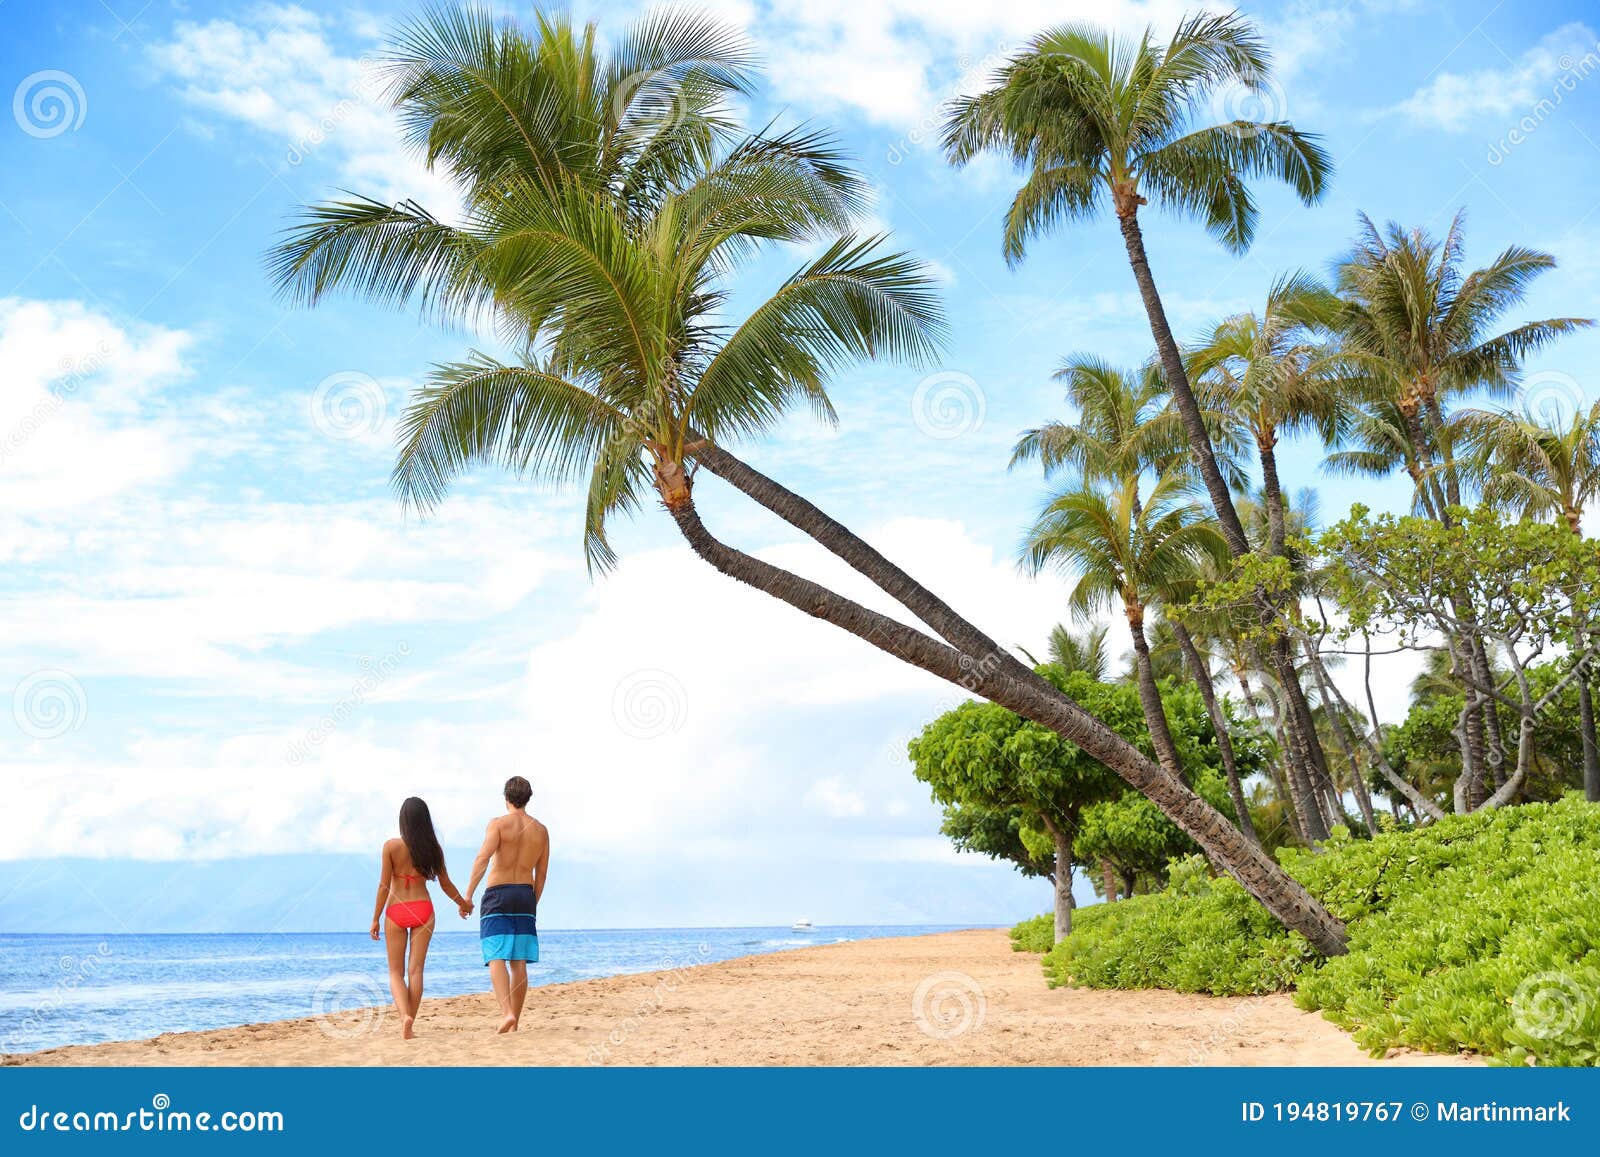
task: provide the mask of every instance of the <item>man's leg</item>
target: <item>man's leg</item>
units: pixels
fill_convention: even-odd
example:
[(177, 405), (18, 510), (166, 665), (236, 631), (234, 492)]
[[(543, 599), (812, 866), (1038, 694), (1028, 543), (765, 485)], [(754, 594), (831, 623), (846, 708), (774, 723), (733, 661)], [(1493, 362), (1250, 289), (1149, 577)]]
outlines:
[(525, 961), (518, 960), (509, 962), (510, 974), (510, 1008), (513, 1019), (513, 1031), (520, 1020), (527, 991), (527, 965)]
[(512, 1011), (511, 992), (511, 982), (506, 961), (497, 959), (491, 961), (488, 965), (492, 987), (502, 1012), (502, 1020), (497, 1030), (500, 1033), (510, 1032), (516, 1025), (516, 1013)]

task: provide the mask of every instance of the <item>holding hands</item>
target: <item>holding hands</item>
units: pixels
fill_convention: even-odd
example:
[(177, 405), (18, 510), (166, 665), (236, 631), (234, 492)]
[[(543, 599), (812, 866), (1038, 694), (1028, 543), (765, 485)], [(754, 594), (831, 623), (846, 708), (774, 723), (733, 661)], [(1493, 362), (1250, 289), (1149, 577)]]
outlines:
[(470, 896), (465, 896), (460, 899), (458, 906), (459, 915), (462, 919), (466, 919), (471, 915), (474, 906)]

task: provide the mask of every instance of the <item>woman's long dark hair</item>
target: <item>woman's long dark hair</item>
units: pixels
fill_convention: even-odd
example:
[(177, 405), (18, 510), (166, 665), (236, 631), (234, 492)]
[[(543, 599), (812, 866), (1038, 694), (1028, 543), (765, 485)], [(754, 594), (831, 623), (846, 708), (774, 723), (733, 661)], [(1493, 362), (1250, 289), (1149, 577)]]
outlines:
[(444, 864), (444, 856), (436, 835), (428, 806), (420, 797), (409, 797), (402, 803), (399, 816), (400, 833), (415, 868), (422, 877), (429, 880), (436, 879)]

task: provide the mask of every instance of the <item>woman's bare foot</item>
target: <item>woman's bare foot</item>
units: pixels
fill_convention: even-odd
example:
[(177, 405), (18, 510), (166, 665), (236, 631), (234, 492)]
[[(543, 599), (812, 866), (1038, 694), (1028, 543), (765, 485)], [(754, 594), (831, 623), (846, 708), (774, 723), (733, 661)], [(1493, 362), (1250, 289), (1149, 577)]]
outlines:
[(516, 1017), (513, 1014), (507, 1013), (502, 1020), (497, 1030), (497, 1034), (504, 1034), (516, 1031), (518, 1022)]
[(408, 1016), (402, 1018), (402, 1037), (407, 1040), (413, 1039), (414, 1035), (413, 1027), (414, 1023), (414, 1017)]

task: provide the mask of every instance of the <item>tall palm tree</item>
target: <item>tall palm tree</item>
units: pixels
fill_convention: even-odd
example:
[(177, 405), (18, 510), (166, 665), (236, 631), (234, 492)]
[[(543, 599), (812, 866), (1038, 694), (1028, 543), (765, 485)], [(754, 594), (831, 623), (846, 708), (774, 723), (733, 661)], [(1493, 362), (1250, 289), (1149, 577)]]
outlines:
[(1170, 470), (1160, 475), (1149, 495), (1141, 497), (1139, 475), (1130, 475), (1109, 494), (1085, 485), (1070, 489), (1048, 503), (1026, 535), (1023, 551), (1024, 563), (1034, 574), (1053, 566), (1077, 576), (1068, 604), (1075, 617), (1085, 619), (1120, 602), (1132, 638), (1139, 691), (1153, 745), (1164, 769), (1175, 778), (1182, 778), (1182, 769), (1160, 696), (1146, 624), (1147, 611), (1163, 592), (1190, 579), (1202, 557), (1224, 554), (1226, 548), (1201, 506), (1190, 498), (1191, 480), (1182, 471)]
[(988, 149), (1006, 153), (1029, 171), (1005, 218), (1004, 247), (1009, 262), (1022, 259), (1028, 240), (1063, 222), (1088, 219), (1110, 206), (1117, 218), (1174, 403), (1229, 548), (1238, 556), (1248, 548), (1154, 280), (1137, 214), (1148, 201), (1202, 222), (1232, 252), (1243, 252), (1253, 239), (1258, 212), (1247, 181), (1264, 175), (1285, 181), (1307, 205), (1321, 197), (1332, 163), (1315, 138), (1284, 122), (1204, 123), (1215, 95), (1231, 85), (1258, 92), (1270, 83), (1271, 55), (1253, 26), (1238, 14), (1199, 13), (1186, 17), (1164, 45), (1147, 32), (1128, 40), (1089, 25), (1067, 24), (1039, 34), (1000, 70), (989, 90), (952, 102), (942, 136), (949, 160), (960, 166)]
[[(927, 358), (943, 332), (930, 277), (916, 262), (848, 231), (850, 195), (860, 184), (820, 137), (791, 134), (723, 141), (657, 179), (632, 182), (634, 193), (558, 163), (532, 170), (485, 164), (493, 180), (480, 184), (471, 164), (460, 166), (468, 212), (463, 225), (450, 227), (429, 217), (425, 239), (394, 240), (405, 230), (343, 230), (339, 205), (314, 208), (278, 249), (276, 268), (286, 289), (314, 299), (337, 286), (390, 302), (420, 298), (425, 307), (459, 317), (487, 311), (521, 352), (508, 362), (480, 353), (435, 370), (406, 411), (394, 483), (403, 500), (425, 510), (436, 505), (460, 473), (486, 462), (543, 480), (588, 482), (585, 546), (594, 565), (610, 565), (608, 519), (659, 499), (693, 551), (718, 571), (855, 635), (883, 651), (1056, 731), (1124, 778), (1218, 859), (1276, 916), (1328, 954), (1344, 951), (1344, 927), (1208, 804), (837, 521), (736, 457), (727, 447), (770, 428), (797, 403), (829, 417), (826, 381), (834, 367), (864, 357)], [(928, 632), (871, 609), (722, 542), (703, 524), (694, 491), (703, 468), (816, 540), (898, 601)], [(823, 250), (734, 325), (725, 316), (729, 276), (767, 241), (805, 241)], [(472, 40), (524, 70), (548, 70), (540, 53), (508, 24)], [(592, 30), (582, 38), (584, 67), (551, 74), (552, 83), (583, 85), (620, 68), (599, 59)], [(515, 95), (537, 87), (498, 83), (507, 100), (473, 115), (533, 123)], [(600, 154), (557, 137), (544, 151), (558, 158)], [(574, 131), (601, 132), (578, 117)]]
[[(1521, 246), (1509, 246), (1484, 268), (1463, 272), (1464, 216), (1458, 213), (1442, 239), (1391, 222), (1381, 231), (1363, 213), (1356, 245), (1337, 268), (1336, 288), (1344, 302), (1338, 325), (1354, 389), (1398, 415), (1427, 498), (1418, 502), (1446, 522), (1463, 495), (1455, 451), (1456, 427), (1447, 419), (1446, 400), (1476, 391), (1505, 392), (1515, 385), (1524, 358), (1566, 334), (1593, 324), (1590, 319), (1568, 317), (1526, 322), (1495, 334), (1498, 319), (1521, 301), (1533, 281), (1556, 266), (1553, 256)], [(1488, 756), (1507, 749), (1490, 696), (1491, 668), (1487, 648), (1464, 603), (1456, 609), (1466, 628), (1452, 643), (1469, 686), (1469, 709), (1464, 730), (1462, 802), (1474, 807), (1487, 796), (1489, 778), (1500, 766)]]
[(1285, 503), (1277, 460), (1277, 446), (1283, 436), (1312, 432), (1328, 444), (1341, 438), (1349, 409), (1338, 389), (1341, 365), (1335, 351), (1322, 340), (1337, 316), (1339, 303), (1324, 287), (1302, 273), (1279, 278), (1270, 288), (1262, 312), (1237, 314), (1218, 323), (1188, 352), (1187, 365), (1204, 398), (1236, 427), (1240, 441), (1254, 447), (1261, 472), (1262, 499), (1268, 522), (1267, 552), (1282, 557), (1286, 549)]
[[(1507, 507), (1524, 517), (1556, 517), (1576, 535), (1582, 535), (1582, 514), (1600, 495), (1600, 402), (1585, 412), (1577, 412), (1565, 430), (1511, 414), (1472, 410), (1457, 416), (1464, 440), (1473, 452), (1473, 473), (1481, 479), (1485, 500)], [(1600, 802), (1600, 744), (1597, 740), (1594, 702), (1588, 671), (1590, 641), (1580, 621), (1574, 621), (1576, 650), (1581, 667), (1577, 678), (1585, 792), (1589, 801)]]

